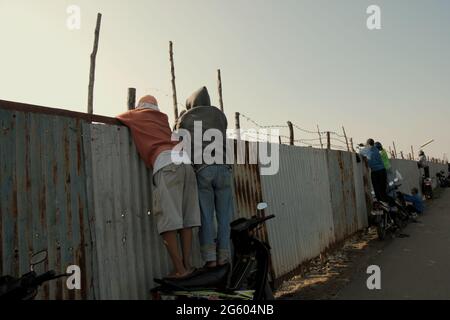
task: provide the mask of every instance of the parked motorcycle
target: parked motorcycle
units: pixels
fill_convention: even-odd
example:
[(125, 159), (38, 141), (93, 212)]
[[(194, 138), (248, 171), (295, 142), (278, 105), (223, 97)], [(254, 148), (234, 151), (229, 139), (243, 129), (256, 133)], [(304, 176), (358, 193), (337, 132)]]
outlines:
[(450, 187), (450, 173), (448, 178), (445, 176), (445, 172), (442, 170), (436, 174), (436, 176), (438, 183), (441, 188), (445, 188)]
[(424, 174), (422, 177), (422, 193), (428, 200), (433, 198), (433, 187), (432, 180), (431, 178), (427, 178)]
[(377, 201), (373, 202), (371, 214), (373, 222), (377, 229), (378, 240), (384, 240), (389, 232), (393, 234), (397, 231), (405, 227), (407, 222), (400, 218), (400, 210), (394, 211), (392, 209), (387, 203), (375, 200)]
[(39, 275), (34, 270), (36, 266), (46, 261), (48, 255), (46, 249), (33, 255), (30, 260), (30, 272), (27, 273), (18, 278), (8, 275), (0, 277), (0, 300), (32, 300), (36, 297), (39, 287), (43, 285), (45, 282), (68, 276), (67, 274), (56, 275), (55, 271), (51, 270)]
[[(268, 244), (256, 238), (256, 231), (266, 221), (276, 216), (272, 215), (265, 217), (258, 214), (249, 219), (245, 218), (237, 219), (231, 223), (231, 237), (234, 250), (232, 265), (228, 264), (213, 268), (201, 269), (190, 276), (180, 279), (154, 279), (159, 286), (151, 290), (153, 299), (169, 298), (176, 299), (225, 300), (229, 299), (246, 300), (272, 300), (273, 296), (269, 281), (270, 248)], [(261, 211), (268, 207), (266, 203), (261, 203), (257, 205), (257, 211)]]
[(399, 229), (403, 229), (407, 225), (410, 220), (415, 221), (417, 217), (413, 214), (408, 211), (406, 203), (404, 199), (404, 194), (399, 190), (402, 184), (399, 181), (403, 179), (397, 170), (396, 178), (393, 181), (389, 182), (388, 191), (388, 195), (394, 199), (397, 210), (395, 217), (396, 217), (396, 224), (398, 225)]
[(401, 185), (399, 183), (401, 176), (397, 171), (396, 178), (388, 184), (388, 194), (395, 202), (395, 207), (392, 207), (387, 203), (377, 200), (374, 192), (372, 192), (373, 202), (370, 218), (371, 224), (376, 226), (379, 240), (384, 240), (388, 232), (394, 233), (396, 231), (404, 228), (408, 222), (409, 216), (406, 209), (399, 200), (396, 195), (398, 190)]

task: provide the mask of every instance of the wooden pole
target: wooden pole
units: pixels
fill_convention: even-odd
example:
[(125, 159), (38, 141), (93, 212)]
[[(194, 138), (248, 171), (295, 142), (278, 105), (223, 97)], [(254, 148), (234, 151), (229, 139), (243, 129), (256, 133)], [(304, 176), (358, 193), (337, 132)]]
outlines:
[(281, 137), (282, 136), (277, 137), (279, 138), (279, 144), (281, 145), (282, 144)]
[(329, 130), (327, 133), (327, 149), (330, 150), (331, 148), (331, 138)]
[(322, 150), (323, 148), (323, 144), (321, 135), (319, 127), (319, 125), (317, 125), (317, 128), (320, 142), (321, 148)]
[(289, 128), (290, 136), (290, 143), (288, 144), (293, 145), (294, 145), (294, 132), (292, 123), (289, 121), (287, 121), (287, 124)]
[(395, 143), (393, 140), (393, 147), (395, 158), (397, 158), (397, 153)]
[(414, 150), (413, 146), (411, 144), (411, 151), (412, 159), (410, 160), (414, 160), (415, 159)]
[(355, 153), (354, 145), (353, 138), (350, 138), (351, 151)]
[(89, 114), (93, 114), (93, 110), (94, 88), (95, 76), (96, 58), (98, 50), (99, 37), (101, 24), (102, 15), (103, 14), (99, 13), (97, 15), (97, 19), (95, 31), (94, 36), (94, 41), (93, 50), (90, 57), (90, 71), (89, 75), (88, 96), (88, 103), (87, 110)]
[(219, 105), (222, 112), (224, 111), (223, 97), (222, 88), (221, 70), (219, 69), (217, 70), (218, 84), (219, 101)]
[(239, 112), (235, 112), (235, 122), (236, 136), (237, 140), (240, 140), (241, 139), (240, 132), (240, 114)]
[(175, 79), (175, 71), (173, 53), (173, 43), (171, 40), (169, 43), (169, 53), (171, 68), (171, 80), (173, 96), (173, 100), (174, 112), (175, 122), (178, 118), (178, 108), (177, 95)]
[(128, 93), (127, 104), (128, 110), (132, 110), (136, 108), (136, 89), (134, 88), (128, 88)]
[(342, 126), (344, 137), (345, 139), (348, 152), (350, 152), (350, 149), (348, 140), (344, 126)]
[(400, 151), (401, 158), (404, 159), (405, 159), (404, 156), (403, 151)]

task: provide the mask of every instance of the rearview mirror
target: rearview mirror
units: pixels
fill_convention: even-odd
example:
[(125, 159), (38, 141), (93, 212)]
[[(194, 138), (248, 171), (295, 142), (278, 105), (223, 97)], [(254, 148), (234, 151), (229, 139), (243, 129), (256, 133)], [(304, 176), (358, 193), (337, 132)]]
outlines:
[(33, 270), (33, 267), (47, 260), (47, 252), (46, 250), (42, 250), (32, 255), (30, 261), (30, 269)]
[(264, 202), (260, 202), (262, 203), (258, 203), (257, 208), (257, 210), (260, 210), (258, 211), (266, 209), (268, 206), (268, 204)]

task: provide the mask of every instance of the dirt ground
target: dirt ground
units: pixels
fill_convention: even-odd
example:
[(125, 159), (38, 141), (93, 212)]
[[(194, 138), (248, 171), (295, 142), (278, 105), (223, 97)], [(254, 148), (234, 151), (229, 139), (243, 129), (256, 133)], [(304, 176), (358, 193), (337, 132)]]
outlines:
[(378, 241), (375, 229), (371, 229), (359, 233), (350, 238), (342, 245), (334, 250), (315, 259), (309, 263), (308, 270), (302, 275), (295, 276), (281, 285), (275, 293), (276, 299), (296, 299), (307, 300), (332, 299), (345, 284), (350, 281), (352, 275), (359, 266), (363, 263), (364, 257), (370, 250), (381, 250), (382, 243)]

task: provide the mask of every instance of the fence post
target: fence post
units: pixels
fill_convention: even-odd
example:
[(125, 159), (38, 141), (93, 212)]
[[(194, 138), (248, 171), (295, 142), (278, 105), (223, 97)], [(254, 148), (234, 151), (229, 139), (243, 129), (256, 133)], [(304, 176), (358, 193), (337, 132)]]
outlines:
[(322, 150), (323, 148), (323, 144), (321, 135), (319, 127), (319, 125), (317, 125), (317, 127), (319, 138), (320, 143), (321, 147)]
[(93, 50), (90, 57), (90, 71), (89, 75), (88, 96), (88, 103), (87, 110), (89, 114), (93, 114), (93, 105), (94, 87), (95, 77), (96, 57), (97, 55), (99, 38), (101, 23), (102, 14), (98, 12), (97, 17), (97, 19), (95, 31), (94, 36), (94, 41)]
[(348, 153), (349, 151), (350, 153), (350, 149), (348, 139), (346, 133), (345, 128), (346, 127), (342, 126), (344, 136), (346, 143)]
[(287, 124), (289, 128), (290, 136), (290, 140), (289, 144), (292, 145), (294, 145), (294, 132), (292, 123), (289, 121), (287, 121)]
[(128, 93), (127, 104), (128, 110), (132, 110), (135, 109), (136, 105), (136, 89), (134, 88), (128, 88)]
[(393, 140), (393, 147), (395, 158), (397, 158), (397, 153), (395, 143)]
[(412, 160), (414, 160), (415, 159), (414, 150), (413, 146), (411, 144), (411, 150)]
[(351, 151), (355, 153), (356, 151), (355, 152), (353, 138), (350, 138)]
[(219, 68), (217, 71), (218, 81), (218, 85), (219, 101), (219, 105), (222, 112), (224, 111), (223, 97), (222, 90), (222, 86), (221, 71)]
[(240, 114), (239, 112), (235, 112), (235, 122), (236, 138), (237, 140), (241, 140), (240, 129)]
[(401, 157), (404, 161), (404, 156), (403, 151), (400, 151)]
[(178, 110), (177, 95), (175, 77), (175, 71), (173, 53), (173, 43), (171, 40), (169, 43), (169, 56), (171, 68), (171, 80), (173, 96), (173, 100), (174, 112), (175, 121), (177, 121), (178, 117)]
[(331, 138), (330, 133), (331, 132), (327, 131), (327, 149), (330, 150), (331, 148)]

